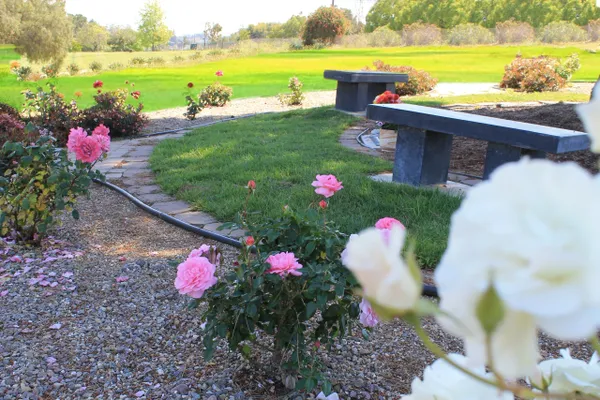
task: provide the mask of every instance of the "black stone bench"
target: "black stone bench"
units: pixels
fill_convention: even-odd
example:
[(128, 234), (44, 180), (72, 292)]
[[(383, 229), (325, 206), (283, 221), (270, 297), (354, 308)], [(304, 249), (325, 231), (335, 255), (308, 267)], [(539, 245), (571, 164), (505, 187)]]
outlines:
[(591, 144), (586, 133), (555, 128), (448, 110), (407, 104), (368, 105), (367, 114), (368, 119), (399, 125), (393, 174), (393, 181), (417, 186), (446, 183), (448, 175), (453, 135), (488, 141), (483, 179), (488, 179), (493, 170), (505, 163), (517, 161), (524, 155), (534, 158), (545, 158), (547, 153), (559, 154), (588, 149)]
[(327, 70), (324, 73), (325, 79), (337, 80), (336, 105), (336, 109), (344, 111), (355, 112), (360, 112), (365, 110), (369, 104), (373, 103), (374, 98), (387, 90), (391, 91), (395, 93), (395, 82), (408, 82), (408, 75), (404, 74), (370, 71), (349, 71)]

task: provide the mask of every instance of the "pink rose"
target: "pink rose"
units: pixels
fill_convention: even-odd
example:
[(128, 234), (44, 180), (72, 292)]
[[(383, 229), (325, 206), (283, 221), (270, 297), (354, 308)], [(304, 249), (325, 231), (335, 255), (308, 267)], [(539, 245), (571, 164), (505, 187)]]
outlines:
[(406, 229), (404, 225), (398, 220), (390, 217), (387, 217), (380, 219), (375, 225), (376, 228), (380, 230), (391, 230), (394, 226), (398, 226), (402, 228), (402, 229)]
[(271, 267), (267, 272), (267, 273), (280, 275), (283, 278), (290, 274), (296, 276), (300, 276), (303, 274), (297, 270), (302, 269), (302, 265), (297, 262), (298, 260), (293, 253), (285, 252), (269, 256), (266, 261)]
[(211, 264), (207, 258), (203, 257), (192, 257), (189, 258), (178, 266), (177, 276), (175, 280), (175, 286), (178, 290), (180, 294), (184, 294), (196, 299), (201, 298), (205, 291), (217, 283), (217, 278), (214, 276), (216, 269), (215, 265)]
[(102, 124), (100, 124), (93, 130), (92, 134), (94, 135), (109, 136), (110, 130), (109, 128)]
[(79, 128), (74, 128), (70, 130), (70, 133), (68, 137), (67, 146), (68, 150), (72, 152), (75, 152), (75, 148), (77, 147), (80, 140), (87, 137), (88, 136), (86, 132), (83, 128), (77, 127)]
[(326, 209), (328, 207), (328, 203), (324, 200), (321, 200), (319, 203), (319, 207), (322, 209)]
[(92, 137), (93, 138), (99, 143), (102, 151), (107, 153), (110, 149), (110, 137), (108, 136), (93, 134)]
[(342, 183), (338, 181), (334, 175), (316, 175), (316, 181), (312, 182), (312, 186), (317, 188), (315, 192), (328, 198), (332, 197), (335, 193), (343, 188)]
[(359, 318), (362, 325), (368, 327), (373, 327), (377, 325), (380, 321), (378, 317), (367, 300), (363, 298), (360, 304), (360, 316)]
[(219, 71), (216, 71), (215, 75), (219, 77), (222, 77), (224, 75), (222, 70), (217, 70)]
[(88, 163), (94, 163), (99, 159), (102, 154), (102, 148), (99, 142), (95, 138), (89, 136), (79, 139), (73, 151), (77, 159), (83, 162)]
[(255, 239), (251, 236), (250, 236), (246, 238), (245, 243), (249, 247), (254, 245), (255, 243)]

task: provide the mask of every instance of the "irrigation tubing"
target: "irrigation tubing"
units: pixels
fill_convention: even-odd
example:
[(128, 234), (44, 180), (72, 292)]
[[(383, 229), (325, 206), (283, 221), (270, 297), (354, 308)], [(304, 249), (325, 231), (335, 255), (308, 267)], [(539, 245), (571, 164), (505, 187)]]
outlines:
[[(242, 245), (240, 241), (227, 236), (203, 229), (191, 224), (185, 222), (151, 207), (143, 202), (133, 195), (120, 187), (105, 181), (98, 179), (93, 179), (94, 182), (108, 188), (125, 197), (140, 209), (172, 225), (187, 231), (240, 249)], [(422, 294), (429, 297), (438, 298), (438, 292), (436, 286), (423, 284)], [(163, 135), (191, 128), (182, 128), (178, 129), (146, 135), (144, 137), (149, 137)], [(241, 117), (230, 118), (203, 125), (201, 126), (208, 126), (218, 123), (232, 121)]]

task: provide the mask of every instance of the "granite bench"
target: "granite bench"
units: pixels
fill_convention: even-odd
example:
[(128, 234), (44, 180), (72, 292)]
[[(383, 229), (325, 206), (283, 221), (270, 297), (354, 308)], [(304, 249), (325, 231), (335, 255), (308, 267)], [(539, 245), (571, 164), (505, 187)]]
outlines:
[(488, 142), (483, 178), (487, 179), (495, 169), (505, 163), (517, 161), (524, 155), (534, 158), (545, 158), (547, 153), (559, 154), (588, 149), (591, 144), (586, 133), (537, 125), (478, 115), (435, 108), (405, 104), (368, 105), (367, 114), (368, 119), (399, 125), (395, 155), (393, 178), (395, 182), (410, 184), (415, 186), (447, 183), (453, 136), (460, 136), (482, 140)]
[(343, 111), (354, 112), (364, 112), (368, 105), (372, 103), (375, 97), (387, 90), (395, 92), (395, 82), (408, 82), (408, 75), (404, 74), (370, 71), (349, 71), (327, 70), (324, 73), (325, 79), (337, 80), (336, 105), (336, 109)]

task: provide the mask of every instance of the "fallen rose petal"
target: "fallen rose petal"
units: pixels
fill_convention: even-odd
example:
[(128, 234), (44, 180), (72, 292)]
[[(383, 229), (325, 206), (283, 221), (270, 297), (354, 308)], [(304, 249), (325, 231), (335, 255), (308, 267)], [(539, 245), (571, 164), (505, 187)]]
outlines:
[(126, 257), (122, 256), (118, 258), (118, 262), (119, 261), (123, 262), (127, 260)]
[(17, 263), (21, 263), (23, 262), (23, 258), (19, 256), (13, 256), (9, 258), (9, 261)]
[(52, 325), (48, 328), (53, 330), (57, 330), (61, 329), (62, 325), (61, 323), (56, 323)]
[(50, 282), (46, 280), (43, 280), (39, 282), (39, 285), (45, 287), (50, 285)]
[(4, 297), (8, 295), (9, 291), (7, 290), (0, 292), (0, 297)]
[(154, 251), (150, 253), (150, 255), (155, 256), (159, 254), (158, 252)]
[(125, 282), (126, 282), (130, 279), (129, 278), (128, 276), (118, 276), (120, 277), (116, 277), (116, 282), (120, 283)]

